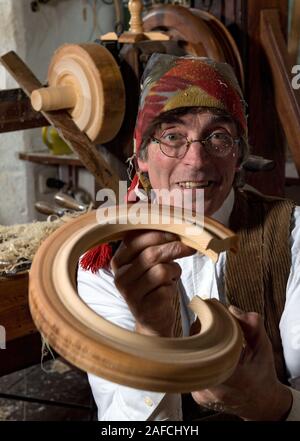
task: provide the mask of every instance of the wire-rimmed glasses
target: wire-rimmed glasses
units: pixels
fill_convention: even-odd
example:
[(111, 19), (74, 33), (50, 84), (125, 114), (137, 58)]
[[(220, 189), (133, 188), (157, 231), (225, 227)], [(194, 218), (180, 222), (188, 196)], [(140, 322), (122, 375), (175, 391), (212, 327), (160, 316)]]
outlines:
[(190, 140), (183, 134), (174, 132), (176, 133), (171, 133), (163, 134), (160, 138), (154, 137), (151, 138), (152, 142), (158, 143), (162, 153), (169, 157), (176, 158), (183, 158), (186, 154), (191, 144), (195, 142), (200, 142), (204, 147), (207, 153), (213, 156), (220, 157), (226, 157), (232, 150), (235, 144), (239, 144), (240, 138), (233, 138), (230, 134), (223, 132), (214, 132), (204, 139)]

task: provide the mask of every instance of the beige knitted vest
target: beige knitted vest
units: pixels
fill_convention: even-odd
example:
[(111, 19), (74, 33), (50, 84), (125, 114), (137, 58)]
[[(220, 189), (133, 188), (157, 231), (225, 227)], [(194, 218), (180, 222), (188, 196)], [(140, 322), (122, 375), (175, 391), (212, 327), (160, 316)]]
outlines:
[(289, 243), (291, 224), (291, 217), (295, 204), (288, 200), (264, 196), (254, 192), (238, 190), (236, 194), (235, 205), (230, 220), (230, 228), (239, 234), (240, 239), (239, 250), (237, 254), (227, 253), (225, 276), (225, 291), (228, 302), (246, 311), (255, 311), (263, 316), (266, 330), (272, 343), (278, 377), (283, 382), (287, 383), (287, 375), (284, 360), (279, 325), (285, 302), (286, 287), (291, 265), (291, 256)]

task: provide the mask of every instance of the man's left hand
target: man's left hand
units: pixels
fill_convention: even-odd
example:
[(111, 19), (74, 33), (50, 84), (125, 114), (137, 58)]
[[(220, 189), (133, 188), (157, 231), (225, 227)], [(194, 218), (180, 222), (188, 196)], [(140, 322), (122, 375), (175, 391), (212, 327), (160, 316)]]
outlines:
[(262, 318), (259, 314), (252, 312), (246, 313), (235, 307), (231, 306), (229, 309), (238, 321), (243, 331), (246, 344), (234, 374), (225, 382), (218, 386), (192, 393), (194, 400), (199, 404), (212, 409), (219, 410), (221, 409), (228, 413), (236, 415), (246, 420), (252, 420), (261, 421), (266, 420), (271, 421), (282, 420), (286, 418), (292, 405), (292, 395), (290, 390), (278, 380), (275, 368), (273, 353), (271, 344), (265, 330)]

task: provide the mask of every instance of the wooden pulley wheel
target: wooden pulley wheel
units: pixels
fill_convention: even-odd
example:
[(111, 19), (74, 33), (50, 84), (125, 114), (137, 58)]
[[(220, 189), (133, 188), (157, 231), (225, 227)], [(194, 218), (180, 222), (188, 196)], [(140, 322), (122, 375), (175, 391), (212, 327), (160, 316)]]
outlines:
[(138, 229), (151, 229), (177, 233), (182, 242), (215, 259), (221, 251), (227, 249), (237, 249), (237, 237), (224, 227), (212, 220), (205, 218), (205, 222), (186, 213), (183, 221), (180, 209), (174, 209), (170, 216), (168, 209), (152, 205), (142, 204), (140, 211), (140, 223), (136, 223), (137, 212), (129, 213), (133, 205), (117, 207), (116, 211), (105, 208), (84, 215), (60, 228), (43, 243), (36, 254), (30, 271), (29, 294), (29, 303), (33, 319), (42, 334), (54, 349), (66, 359), (78, 367), (114, 382), (149, 391), (180, 392), (187, 392), (204, 388), (218, 384), (226, 380), (233, 372), (238, 362), (242, 346), (242, 334), (238, 324), (234, 318), (218, 300), (202, 300), (196, 296), (191, 303), (191, 308), (198, 316), (201, 323), (201, 331), (198, 335), (182, 338), (167, 338), (147, 336), (126, 330), (106, 320), (97, 314), (82, 301), (76, 290), (76, 271), (79, 257), (88, 249), (102, 242), (121, 239), (126, 231)]
[(193, 14), (191, 10), (185, 7), (174, 5), (163, 5), (165, 6), (155, 7), (143, 17), (144, 32), (156, 31), (165, 32), (174, 39), (180, 41), (188, 54), (208, 57), (217, 61), (225, 61), (225, 56), (217, 38), (215, 38), (212, 30), (205, 21)]
[(33, 108), (38, 111), (49, 111), (63, 109), (68, 109), (75, 123), (81, 131), (85, 132), (92, 142), (105, 143), (114, 138), (120, 129), (125, 114), (125, 90), (122, 77), (118, 66), (114, 58), (106, 48), (97, 43), (87, 43), (85, 44), (66, 44), (57, 49), (50, 63), (48, 71), (48, 87), (38, 89), (32, 92), (31, 101)]
[(203, 10), (173, 5), (165, 5), (153, 8), (148, 14), (144, 16), (144, 27), (145, 31), (163, 31), (172, 36), (172, 39), (181, 40), (183, 46), (188, 54), (207, 57), (219, 62), (228, 62), (233, 68), (242, 88), (244, 85), (244, 74), (242, 61), (236, 44), (233, 38), (221, 21), (211, 14)]

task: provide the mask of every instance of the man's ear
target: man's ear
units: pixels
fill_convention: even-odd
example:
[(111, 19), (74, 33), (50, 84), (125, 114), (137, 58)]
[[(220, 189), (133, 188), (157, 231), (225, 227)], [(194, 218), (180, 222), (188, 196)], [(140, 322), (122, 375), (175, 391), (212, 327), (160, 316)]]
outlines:
[(148, 162), (145, 160), (143, 160), (139, 158), (137, 158), (137, 160), (139, 171), (144, 172), (148, 172)]

